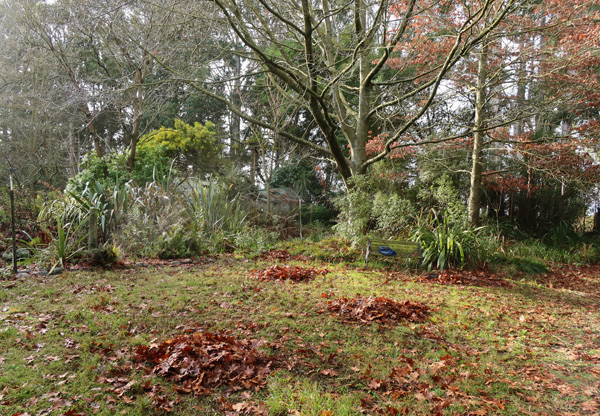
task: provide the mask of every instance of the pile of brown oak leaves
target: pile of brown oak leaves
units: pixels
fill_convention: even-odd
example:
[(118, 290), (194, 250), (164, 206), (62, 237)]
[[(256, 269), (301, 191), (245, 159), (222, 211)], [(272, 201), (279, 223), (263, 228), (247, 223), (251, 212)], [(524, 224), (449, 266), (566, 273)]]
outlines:
[(267, 376), (271, 370), (272, 362), (257, 350), (259, 342), (255, 342), (248, 340), (239, 340), (224, 332), (196, 332), (191, 334), (180, 335), (159, 344), (143, 345), (138, 346), (134, 353), (135, 359), (145, 363), (150, 372), (176, 382), (175, 390), (180, 393), (191, 393), (198, 396), (212, 393), (212, 389), (225, 384), (229, 385), (232, 391), (245, 390), (258, 390), (265, 386)]
[(305, 268), (297, 266), (283, 266), (275, 265), (265, 269), (253, 270), (249, 277), (263, 281), (284, 280), (289, 280), (294, 282), (298, 282), (310, 280), (320, 275), (324, 275), (330, 272), (326, 269), (310, 268)]
[(394, 324), (402, 321), (419, 322), (423, 321), (429, 316), (429, 308), (423, 304), (406, 300), (400, 302), (383, 296), (377, 297), (374, 296), (364, 297), (357, 295), (353, 298), (349, 299), (344, 297), (327, 302), (327, 309), (341, 317), (345, 321), (351, 321), (369, 323), (375, 321), (388, 324)]

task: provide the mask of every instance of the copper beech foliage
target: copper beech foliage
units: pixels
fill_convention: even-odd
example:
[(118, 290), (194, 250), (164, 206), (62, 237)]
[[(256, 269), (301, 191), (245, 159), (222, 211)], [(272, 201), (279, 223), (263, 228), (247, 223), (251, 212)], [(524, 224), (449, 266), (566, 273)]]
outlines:
[(373, 296), (363, 297), (357, 294), (354, 298), (350, 299), (344, 297), (330, 301), (327, 306), (328, 310), (337, 314), (345, 321), (354, 321), (368, 323), (375, 321), (390, 324), (394, 324), (402, 321), (419, 322), (426, 320), (429, 314), (429, 308), (423, 304), (406, 300), (400, 302), (383, 296), (377, 297)]
[(306, 281), (314, 278), (318, 276), (327, 274), (330, 271), (326, 269), (310, 268), (305, 268), (297, 266), (283, 266), (275, 265), (268, 268), (255, 270), (251, 272), (250, 277), (263, 281), (282, 280), (290, 280), (296, 282)]

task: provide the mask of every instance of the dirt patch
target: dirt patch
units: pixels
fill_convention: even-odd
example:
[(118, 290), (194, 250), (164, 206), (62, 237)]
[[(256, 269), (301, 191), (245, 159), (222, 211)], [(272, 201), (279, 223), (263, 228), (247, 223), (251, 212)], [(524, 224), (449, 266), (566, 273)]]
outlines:
[(358, 295), (350, 300), (344, 297), (327, 302), (327, 309), (336, 314), (345, 321), (350, 321), (367, 323), (380, 322), (390, 324), (394, 324), (405, 321), (412, 322), (421, 322), (427, 319), (429, 315), (429, 309), (426, 305), (419, 303), (407, 301), (397, 301), (384, 297), (362, 297)]
[(283, 266), (275, 265), (265, 269), (260, 269), (252, 271), (249, 278), (257, 279), (262, 281), (285, 280), (289, 280), (295, 282), (300, 282), (310, 280), (318, 276), (327, 274), (330, 271), (326, 269), (310, 268), (305, 268), (297, 266)]

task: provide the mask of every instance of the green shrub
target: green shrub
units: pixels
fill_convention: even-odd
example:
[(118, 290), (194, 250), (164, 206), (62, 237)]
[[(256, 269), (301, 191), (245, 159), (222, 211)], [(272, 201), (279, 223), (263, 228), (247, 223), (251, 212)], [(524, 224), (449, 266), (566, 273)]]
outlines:
[(314, 166), (306, 159), (299, 160), (293, 159), (289, 163), (274, 170), (271, 181), (271, 188), (285, 187), (289, 187), (295, 190), (302, 198), (307, 203), (319, 201), (323, 193), (323, 187)]
[(208, 120), (204, 125), (198, 122), (188, 124), (179, 119), (175, 119), (173, 128), (162, 127), (145, 135), (140, 138), (137, 150), (138, 160), (134, 168), (133, 179), (140, 184), (158, 179), (155, 173), (151, 176), (152, 180), (149, 180), (148, 174), (156, 170), (156, 166), (160, 166), (162, 175), (167, 173), (173, 163), (180, 169), (185, 169), (189, 166), (193, 166), (197, 170), (204, 172), (214, 171), (219, 164), (219, 158), (224, 146), (219, 140), (214, 124)]
[(29, 250), (33, 256), (29, 261), (42, 265), (53, 264), (53, 268), (60, 264), (63, 268), (65, 263), (77, 255), (86, 248), (85, 243), (88, 233), (86, 225), (86, 215), (80, 208), (78, 203), (71, 196), (60, 194), (57, 199), (44, 203), (38, 216), (38, 222), (43, 232), (44, 238), (50, 238), (49, 244), (43, 244), (38, 236), (33, 238), (26, 232), (24, 234), (28, 235), (29, 241), (21, 240), (20, 244)]
[(453, 267), (462, 268), (468, 263), (473, 266), (478, 265), (484, 258), (486, 250), (482, 250), (482, 246), (489, 249), (490, 239), (482, 235), (483, 227), (473, 229), (464, 227), (462, 223), (450, 221), (450, 214), (446, 210), (440, 220), (433, 210), (425, 222), (416, 228), (411, 238), (420, 243), (423, 257), (422, 264), (430, 269), (434, 266), (441, 270), (447, 267)]
[(562, 247), (571, 246), (575, 245), (580, 242), (582, 238), (581, 234), (576, 233), (572, 225), (566, 221), (562, 221), (552, 228), (545, 234), (541, 237), (541, 242), (556, 247)]
[(157, 256), (162, 259), (185, 258), (189, 257), (195, 254), (199, 251), (199, 247), (197, 239), (193, 234), (191, 235), (187, 232), (183, 226), (179, 225), (164, 233), (159, 237), (157, 248)]
[[(196, 244), (197, 234), (193, 231), (183, 207), (182, 196), (172, 188), (166, 188), (157, 183), (151, 182), (142, 187), (131, 187), (132, 198), (134, 202), (130, 210), (125, 214), (125, 218), (115, 237), (115, 243), (128, 255), (136, 257), (188, 257), (180, 255), (189, 253)], [(186, 241), (189, 247), (185, 248), (182, 240)]]
[(89, 251), (89, 258), (92, 265), (101, 267), (108, 266), (116, 264), (119, 260), (120, 255), (119, 250), (117, 246), (113, 244), (107, 243), (100, 247)]
[(234, 249), (237, 236), (244, 231), (246, 215), (237, 197), (230, 198), (226, 185), (210, 182), (208, 186), (194, 190), (190, 193), (181, 193), (174, 187), (164, 187), (157, 183), (149, 183), (144, 187), (132, 188), (134, 203), (116, 238), (116, 242), (128, 255), (147, 257), (174, 258), (188, 257), (198, 253), (207, 251), (214, 252), (230, 251)]
[(387, 236), (396, 236), (401, 235), (411, 226), (415, 223), (416, 213), (415, 204), (397, 194), (392, 194), (381, 192), (377, 192), (373, 200), (373, 207), (372, 214), (376, 220), (376, 229)]
[(217, 136), (212, 123), (208, 122), (204, 125), (197, 123), (190, 125), (175, 119), (174, 128), (166, 128), (162, 127), (141, 137), (136, 150), (136, 159), (132, 170), (127, 165), (128, 150), (110, 153), (100, 158), (94, 152), (85, 155), (80, 166), (80, 172), (68, 181), (67, 190), (76, 194), (82, 193), (89, 183), (98, 182), (103, 189), (112, 189), (128, 182), (132, 182), (142, 187), (151, 182), (158, 182), (164, 185), (177, 175), (177, 168), (185, 168), (189, 165), (200, 167), (204, 170), (215, 167), (218, 162), (222, 146), (217, 140)]
[(331, 238), (331, 228), (323, 225), (319, 223), (314, 223), (307, 228), (303, 231), (303, 235), (309, 240), (314, 243), (317, 243), (321, 241), (326, 238)]
[(528, 274), (540, 274), (548, 272), (548, 267), (543, 263), (538, 260), (534, 259), (526, 259), (528, 258), (523, 259), (519, 258), (520, 259), (511, 259), (510, 263), (515, 266), (518, 271)]
[(562, 245), (552, 242), (552, 239), (546, 239), (546, 242), (531, 238), (523, 241), (512, 241), (507, 244), (506, 253), (509, 258), (529, 258), (551, 263), (596, 263), (600, 261), (600, 243), (595, 239), (587, 237), (580, 237), (570, 241), (565, 238), (566, 243)]
[(79, 173), (70, 179), (66, 188), (67, 192), (78, 194), (82, 193), (89, 183), (97, 182), (105, 189), (109, 189), (113, 188), (117, 185), (126, 183), (133, 178), (127, 168), (126, 161), (128, 156), (124, 153), (109, 153), (103, 157), (99, 157), (94, 153), (89, 153), (84, 156), (79, 168)]
[(97, 220), (97, 228), (100, 232), (103, 242), (108, 242), (114, 232), (116, 232), (125, 220), (127, 214), (132, 208), (135, 202), (135, 195), (131, 183), (116, 184), (113, 188), (105, 188), (103, 183), (98, 181), (92, 181), (86, 185), (85, 189), (78, 194), (71, 192), (68, 193), (78, 204), (83, 218), (90, 218), (90, 215), (94, 215)]
[(451, 179), (447, 174), (438, 178), (415, 184), (413, 188), (397, 185), (376, 174), (371, 173), (364, 175), (354, 175), (351, 180), (350, 187), (347, 193), (333, 200), (339, 212), (338, 223), (333, 227), (339, 235), (351, 241), (354, 246), (358, 245), (365, 234), (371, 230), (375, 230), (387, 237), (406, 236), (418, 221), (419, 212), (434, 210), (439, 212), (446, 211), (452, 223), (462, 223), (466, 221), (466, 207)]
[(257, 255), (265, 251), (272, 250), (276, 243), (277, 243), (279, 234), (274, 231), (270, 231), (261, 228), (247, 227), (235, 236), (234, 244), (235, 244), (237, 250), (249, 255)]
[[(49, 250), (48, 244), (43, 243), (41, 238), (38, 236), (32, 238), (28, 233), (24, 232), (26, 235), (26, 239), (17, 240), (18, 245), (24, 248), (16, 250), (18, 255), (19, 251), (24, 249), (28, 251), (29, 255), (28, 259), (23, 259), (19, 258), (19, 263), (26, 265), (32, 263), (36, 263), (39, 267), (48, 266), (52, 263), (52, 255), (51, 250)], [(12, 262), (12, 253), (7, 252), (3, 257), (7, 264)]]
[(64, 223), (78, 224), (85, 221), (87, 214), (81, 207), (80, 203), (68, 194), (61, 194), (55, 199), (45, 202), (41, 208), (38, 217), (38, 221), (43, 228), (48, 228), (55, 225), (58, 218)]
[(243, 210), (237, 195), (232, 198), (229, 195), (229, 188), (225, 185), (210, 181), (208, 186), (204, 186), (199, 189), (194, 189), (185, 199), (185, 204), (186, 212), (194, 227), (197, 232), (205, 234), (212, 234), (221, 232), (230, 237), (235, 236), (238, 232), (242, 231), (246, 220), (246, 212)]
[(302, 223), (305, 225), (313, 224), (330, 225), (334, 222), (337, 212), (330, 208), (323, 205), (303, 204), (301, 209)]
[(572, 254), (572, 258), (575, 262), (588, 263), (600, 263), (600, 248), (597, 243), (581, 243), (573, 249)]
[(464, 223), (467, 219), (467, 211), (466, 206), (461, 197), (460, 193), (449, 174), (446, 173), (441, 176), (434, 179), (427, 184), (423, 183), (419, 184), (417, 199), (416, 203), (423, 212), (427, 212), (434, 211), (439, 212), (446, 211), (452, 223)]
[(67, 261), (73, 257), (81, 251), (85, 249), (84, 241), (87, 237), (87, 233), (83, 229), (84, 223), (68, 223), (64, 224), (60, 216), (56, 217), (56, 236), (51, 246), (52, 246), (56, 261), (52, 268), (54, 268), (58, 265), (64, 267)]
[(372, 198), (368, 190), (369, 189), (370, 177), (367, 175), (354, 175), (351, 179), (352, 188), (346, 193), (334, 199), (334, 204), (339, 211), (338, 222), (333, 228), (339, 236), (350, 241), (355, 248), (367, 231), (369, 223), (371, 219), (372, 207)]

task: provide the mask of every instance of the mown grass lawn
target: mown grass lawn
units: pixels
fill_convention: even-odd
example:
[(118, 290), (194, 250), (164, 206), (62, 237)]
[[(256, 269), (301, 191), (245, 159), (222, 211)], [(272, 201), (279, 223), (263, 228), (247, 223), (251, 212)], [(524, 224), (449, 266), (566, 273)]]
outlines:
[[(249, 277), (252, 270), (273, 266), (273, 260), (250, 260), (228, 255), (218, 259), (198, 261), (188, 265), (168, 264), (108, 271), (71, 271), (60, 276), (32, 277), (25, 280), (0, 282), (0, 415), (154, 415), (168, 412), (179, 415), (245, 414), (306, 415), (408, 414), (413, 415), (553, 415), (598, 414), (600, 407), (600, 275), (592, 273), (554, 273), (552, 282), (542, 276), (510, 279), (495, 278), (470, 283), (459, 278), (444, 283), (407, 274), (330, 264), (289, 262), (304, 267), (328, 268), (329, 273), (306, 282), (260, 281)], [(175, 392), (175, 383), (143, 369), (144, 363), (133, 365), (136, 346), (157, 344), (182, 334), (198, 331), (227, 331), (237, 339), (263, 340), (259, 352), (273, 361), (264, 389), (232, 389), (225, 384), (199, 397)], [(350, 298), (357, 294), (381, 296), (426, 304), (432, 312), (424, 322), (401, 322), (396, 325), (367, 322), (346, 322), (327, 310), (327, 302), (344, 296)], [(571, 279), (561, 286), (560, 279)]]

